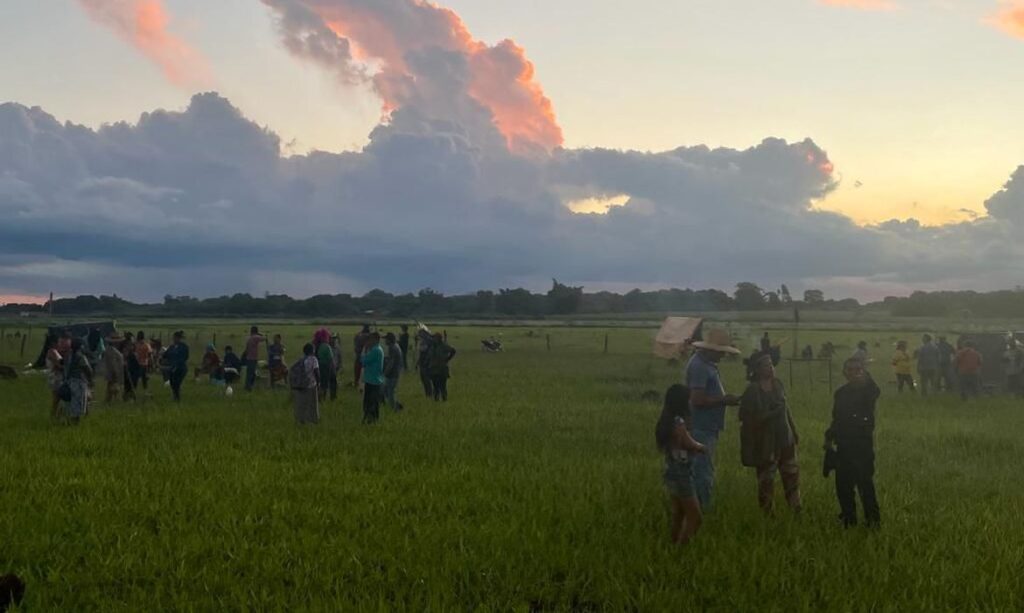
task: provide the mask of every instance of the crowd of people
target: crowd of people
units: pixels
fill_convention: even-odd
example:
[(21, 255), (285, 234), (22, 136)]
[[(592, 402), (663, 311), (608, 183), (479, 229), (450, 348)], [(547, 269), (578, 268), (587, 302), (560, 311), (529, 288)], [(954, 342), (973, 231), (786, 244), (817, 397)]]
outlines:
[[(924, 334), (920, 347), (911, 352), (906, 341), (899, 341), (891, 360), (898, 391), (920, 392), (925, 396), (939, 392), (958, 393), (964, 401), (978, 396), (982, 390), (982, 371), (985, 359), (971, 338), (959, 338), (955, 347), (948, 342), (945, 336), (939, 336), (936, 342), (930, 334)], [(1012, 336), (1008, 336), (1000, 359), (1005, 377), (1004, 388), (1017, 396), (1024, 395), (1024, 347)], [(858, 351), (865, 363), (868, 359), (866, 343), (861, 342)]]
[[(181, 403), (183, 385), (187, 378), (191, 353), (183, 331), (174, 332), (170, 344), (165, 348), (159, 339), (147, 339), (145, 332), (103, 336), (99, 329), (91, 329), (85, 337), (75, 337), (69, 332), (46, 338), (45, 361), (48, 387), (52, 395), (51, 416), (76, 425), (88, 412), (101, 376), (105, 386), (106, 403), (137, 400), (142, 393), (149, 397), (149, 376), (159, 376), (169, 390), (173, 401)], [(199, 365), (192, 371), (196, 383), (204, 377), (224, 389), (225, 395), (233, 395), (235, 383), (244, 380), (244, 391), (253, 392), (265, 367), (271, 390), (285, 385), (292, 394), (296, 423), (313, 424), (320, 422), (320, 404), (338, 399), (339, 377), (344, 370), (340, 336), (324, 328), (317, 329), (296, 361), (289, 365), (286, 348), (279, 333), (270, 339), (252, 325), (240, 356), (227, 344), (221, 356), (214, 343), (207, 344)], [(399, 381), (409, 367), (410, 326), (402, 324), (399, 334), (379, 332), (364, 324), (353, 337), (354, 360), (352, 385), (362, 394), (363, 423), (371, 424), (379, 420), (382, 403), (399, 412), (404, 408), (399, 398)], [(416, 360), (413, 366), (418, 372), (426, 397), (436, 401), (447, 401), (451, 361), (457, 352), (448, 344), (446, 333), (431, 333), (421, 325), (415, 337)], [(266, 362), (260, 359), (265, 346)]]
[[(692, 345), (695, 349), (685, 368), (685, 384), (675, 384), (666, 391), (663, 408), (655, 429), (655, 443), (664, 456), (663, 481), (670, 497), (672, 514), (670, 537), (674, 544), (687, 544), (698, 533), (704, 513), (713, 508), (716, 454), (721, 433), (725, 429), (727, 408), (736, 407), (740, 424), (740, 461), (755, 471), (758, 506), (768, 515), (774, 512), (776, 473), (781, 477), (785, 501), (794, 513), (801, 512), (800, 472), (797, 449), (800, 439), (784, 386), (775, 371), (777, 360), (768, 343), (748, 361), (748, 383), (742, 395), (728, 394), (718, 363), (728, 355), (739, 355), (727, 331), (714, 328)], [(867, 370), (867, 361), (856, 355), (845, 361), (843, 371), (847, 382), (834, 393), (831, 424), (824, 434), (826, 472), (835, 471), (835, 488), (842, 523), (847, 527), (857, 525), (856, 494), (860, 497), (866, 524), (878, 527), (881, 517), (874, 485), (874, 413), (881, 391)]]

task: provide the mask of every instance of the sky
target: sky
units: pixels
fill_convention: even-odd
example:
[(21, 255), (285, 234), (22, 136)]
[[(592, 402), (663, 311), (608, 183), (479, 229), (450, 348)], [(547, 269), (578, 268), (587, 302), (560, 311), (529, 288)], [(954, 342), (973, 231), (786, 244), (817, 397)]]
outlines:
[[(868, 299), (920, 289), (1012, 287), (1020, 282), (1014, 225), (1024, 193), (1023, 79), (1014, 78), (1024, 63), (1024, 2), (989, 0), (679, 0), (543, 0), (448, 0), (440, 5), (403, 0), (3, 0), (0, 9), (0, 111), (0, 214), (14, 221), (0, 245), (0, 302), (26, 296), (103, 292), (150, 300), (171, 293), (214, 295), (239, 291), (285, 291), (299, 295), (371, 289), (410, 291), (429, 285), (449, 292), (520, 284), (539, 289), (554, 276), (593, 287), (725, 286), (743, 280), (819, 287)], [(982, 252), (1000, 260), (997, 266), (965, 267)], [(155, 253), (139, 259), (140, 235), (151, 235)], [(724, 235), (720, 246), (701, 236), (709, 225)], [(120, 236), (128, 253), (111, 248), (110, 239)], [(356, 228), (383, 228), (376, 237)]]

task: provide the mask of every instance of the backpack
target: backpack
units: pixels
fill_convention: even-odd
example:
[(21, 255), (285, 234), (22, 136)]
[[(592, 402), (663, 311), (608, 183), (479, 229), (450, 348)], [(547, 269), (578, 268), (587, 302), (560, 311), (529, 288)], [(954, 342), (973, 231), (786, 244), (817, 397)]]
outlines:
[(288, 370), (288, 383), (292, 390), (305, 390), (309, 388), (307, 374), (305, 364), (305, 356), (294, 363)]

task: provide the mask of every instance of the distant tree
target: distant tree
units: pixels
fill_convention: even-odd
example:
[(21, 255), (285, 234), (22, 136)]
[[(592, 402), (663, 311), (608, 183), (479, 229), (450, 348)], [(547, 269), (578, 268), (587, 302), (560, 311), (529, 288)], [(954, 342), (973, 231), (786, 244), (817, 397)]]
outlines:
[(553, 285), (551, 290), (547, 294), (548, 309), (550, 313), (559, 314), (570, 314), (578, 312), (583, 296), (583, 287), (571, 287), (560, 283), (555, 279), (553, 279)]
[(817, 289), (809, 289), (804, 292), (804, 302), (810, 305), (819, 305), (825, 302), (824, 291)]
[(495, 309), (495, 296), (494, 292), (487, 290), (481, 290), (476, 292), (476, 312), (483, 314), (487, 314), (492, 313)]
[(792, 304), (793, 300), (789, 289), (786, 284), (782, 284), (779, 292), (781, 297), (782, 302), (787, 305)]
[(783, 305), (783, 301), (780, 297), (778, 292), (770, 291), (765, 293), (765, 298), (767, 303), (770, 308), (779, 308)]
[(741, 310), (754, 310), (763, 308), (766, 304), (765, 293), (757, 284), (750, 282), (742, 282), (737, 284), (734, 296), (736, 307)]
[(419, 308), (420, 312), (428, 314), (438, 314), (446, 312), (445, 298), (443, 294), (428, 287), (420, 290), (418, 294)]
[(515, 289), (501, 289), (495, 299), (495, 305), (496, 311), (504, 314), (515, 315), (525, 315), (538, 314), (542, 312), (542, 308), (538, 308), (539, 304), (538, 298), (543, 299), (522, 288)]

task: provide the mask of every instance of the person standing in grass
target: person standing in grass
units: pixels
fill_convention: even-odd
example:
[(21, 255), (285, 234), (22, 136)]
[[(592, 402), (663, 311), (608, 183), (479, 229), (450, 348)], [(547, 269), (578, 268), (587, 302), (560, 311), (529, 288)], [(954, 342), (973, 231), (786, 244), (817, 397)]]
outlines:
[(946, 336), (939, 336), (937, 346), (939, 358), (939, 379), (938, 384), (943, 391), (950, 392), (954, 391), (955, 386), (954, 382), (955, 378), (955, 374), (953, 365), (955, 360), (956, 350), (947, 340)]
[(310, 424), (318, 424), (320, 420), (319, 405), (318, 407), (319, 395), (318, 389), (321, 376), (319, 369), (319, 361), (315, 355), (316, 349), (312, 343), (307, 343), (303, 348), (303, 356), (289, 369), (288, 382), (292, 392), (295, 419), (297, 424), (301, 425)]
[(690, 430), (694, 438), (705, 447), (705, 452), (694, 459), (693, 467), (695, 491), (704, 511), (712, 509), (712, 499), (715, 474), (714, 455), (720, 433), (725, 428), (725, 408), (739, 404), (739, 397), (727, 394), (717, 365), (727, 354), (737, 355), (741, 352), (733, 346), (728, 332), (723, 329), (711, 329), (705, 336), (705, 340), (693, 342), (693, 346), (698, 349), (688, 362), (686, 369), (686, 385), (690, 392), (690, 407), (692, 418)]
[(402, 407), (397, 398), (397, 392), (400, 378), (403, 366), (402, 366), (404, 355), (397, 342), (395, 335), (389, 332), (385, 337), (387, 349), (385, 356), (384, 367), (384, 401), (395, 411), (400, 411)]
[(143, 390), (148, 390), (148, 384), (149, 372), (152, 365), (153, 347), (147, 339), (144, 331), (140, 330), (137, 334), (134, 346), (135, 356), (138, 365), (138, 369), (133, 375), (133, 387), (137, 389), (140, 382), (141, 382)]
[(405, 324), (400, 326), (401, 330), (397, 342), (402, 355), (402, 371), (408, 371), (408, 367), (407, 360), (409, 348), (410, 335), (408, 330), (409, 326)]
[(754, 366), (755, 376), (740, 399), (739, 418), (742, 423), (741, 432), (741, 457), (743, 465), (756, 468), (759, 506), (767, 515), (774, 511), (774, 476), (776, 472), (780, 474), (787, 503), (793, 511), (798, 513), (801, 509), (801, 498), (799, 484), (799, 468), (797, 456), (798, 435), (789, 408), (784, 386), (775, 375), (774, 365), (770, 356), (761, 356)]
[(1002, 359), (1006, 381), (1005, 380), (1006, 391), (1019, 397), (1024, 395), (1024, 391), (1021, 380), (1024, 369), (1024, 350), (1016, 339), (1011, 336), (1007, 340), (1006, 347)]
[(365, 347), (370, 335), (370, 326), (364, 324), (360, 332), (353, 336), (353, 345), (355, 358), (354, 361), (354, 371), (353, 386), (358, 387), (362, 379), (362, 371), (363, 365), (361, 361)]
[(857, 345), (857, 348), (851, 357), (851, 358), (859, 361), (864, 365), (865, 369), (870, 360), (868, 350), (868, 345), (866, 341), (860, 340)]
[(285, 348), (282, 342), (282, 338), (280, 334), (274, 334), (272, 343), (268, 345), (267, 351), (268, 355), (268, 371), (270, 374), (270, 385), (273, 390), (276, 386), (276, 381), (287, 377), (287, 368), (285, 364)]
[(181, 386), (187, 375), (188, 370), (189, 348), (184, 339), (185, 333), (179, 329), (172, 336), (172, 343), (164, 353), (163, 359), (167, 369), (167, 374), (172, 393), (172, 399), (179, 404), (181, 400)]
[(931, 335), (925, 334), (922, 339), (922, 346), (916, 351), (917, 367), (921, 391), (922, 396), (927, 396), (930, 392), (938, 392), (938, 387), (940, 363), (940, 355), (938, 347), (933, 343), (933, 339)]
[(380, 345), (380, 335), (377, 331), (368, 334), (360, 360), (362, 367), (363, 399), (363, 424), (372, 424), (378, 422), (381, 394), (381, 387), (385, 381), (383, 372), (384, 364), (384, 352)]
[(442, 333), (435, 333), (431, 341), (427, 359), (427, 366), (432, 388), (434, 401), (448, 401), (448, 381), (450, 377), (450, 362), (456, 354), (456, 350), (448, 345)]
[(335, 400), (337, 393), (337, 378), (334, 366), (334, 355), (330, 343), (331, 335), (328, 329), (322, 327), (314, 335), (314, 345), (316, 358), (318, 362), (318, 370), (320, 379), (319, 392), (320, 403), (326, 401), (329, 391), (331, 395), (331, 400)]
[(433, 341), (433, 337), (424, 329), (420, 329), (417, 334), (416, 340), (417, 356), (415, 367), (417, 369), (423, 389), (427, 398), (434, 398), (433, 389), (429, 369), (429, 361), (430, 351)]
[(702, 510), (694, 489), (690, 460), (691, 454), (704, 454), (705, 448), (691, 436), (686, 424), (690, 418), (689, 405), (689, 390), (681, 384), (674, 384), (666, 391), (663, 408), (655, 429), (655, 439), (658, 450), (664, 454), (665, 464), (663, 480), (671, 501), (671, 522), (670, 537), (673, 544), (684, 545), (689, 543), (697, 533), (702, 523)]
[(242, 357), (245, 363), (246, 368), (245, 391), (251, 392), (256, 384), (260, 345), (266, 341), (266, 338), (260, 334), (257, 326), (251, 326), (250, 331)]
[(840, 518), (845, 527), (857, 525), (857, 514), (855, 492), (859, 492), (866, 523), (871, 526), (878, 526), (881, 518), (874, 481), (874, 464), (875, 458), (873, 440), (876, 404), (881, 394), (881, 390), (859, 360), (851, 359), (845, 363), (843, 372), (847, 383), (835, 391), (831, 424), (825, 433), (825, 445), (827, 453), (835, 446), (836, 463), (835, 489), (841, 511)]
[(898, 392), (902, 393), (905, 386), (912, 392), (916, 391), (912, 373), (912, 363), (911, 358), (907, 351), (907, 341), (898, 341), (896, 349), (891, 361), (895, 375), (897, 380)]
[(47, 347), (45, 361), (48, 387), (51, 393), (51, 418), (58, 419), (60, 415), (60, 405), (61, 401), (59, 391), (64, 381), (64, 365), (65, 355), (70, 354), (70, 338), (63, 356), (60, 350), (61, 338), (56, 335), (49, 335), (46, 341)]
[(119, 398), (123, 399), (123, 392), (125, 383), (124, 376), (124, 368), (125, 370), (124, 357), (120, 352), (119, 345), (122, 339), (108, 339), (105, 345), (103, 356), (103, 361), (105, 370), (106, 392), (106, 403), (111, 403), (115, 398)]
[(70, 391), (70, 398), (66, 404), (66, 413), (71, 424), (78, 424), (81, 418), (88, 413), (89, 389), (92, 385), (93, 371), (86, 354), (85, 342), (80, 338), (76, 338), (71, 341), (71, 352), (65, 359), (64, 370), (64, 380)]
[(961, 349), (957, 352), (955, 364), (958, 377), (958, 386), (960, 390), (961, 398), (965, 401), (972, 397), (977, 397), (980, 392), (980, 375), (983, 362), (982, 355), (975, 349), (974, 342), (968, 339), (964, 341)]
[(332, 352), (332, 371), (334, 375), (332, 379), (332, 386), (330, 392), (330, 396), (332, 401), (336, 400), (338, 391), (338, 387), (343, 371), (343, 361), (340, 334), (332, 334), (329, 344)]

